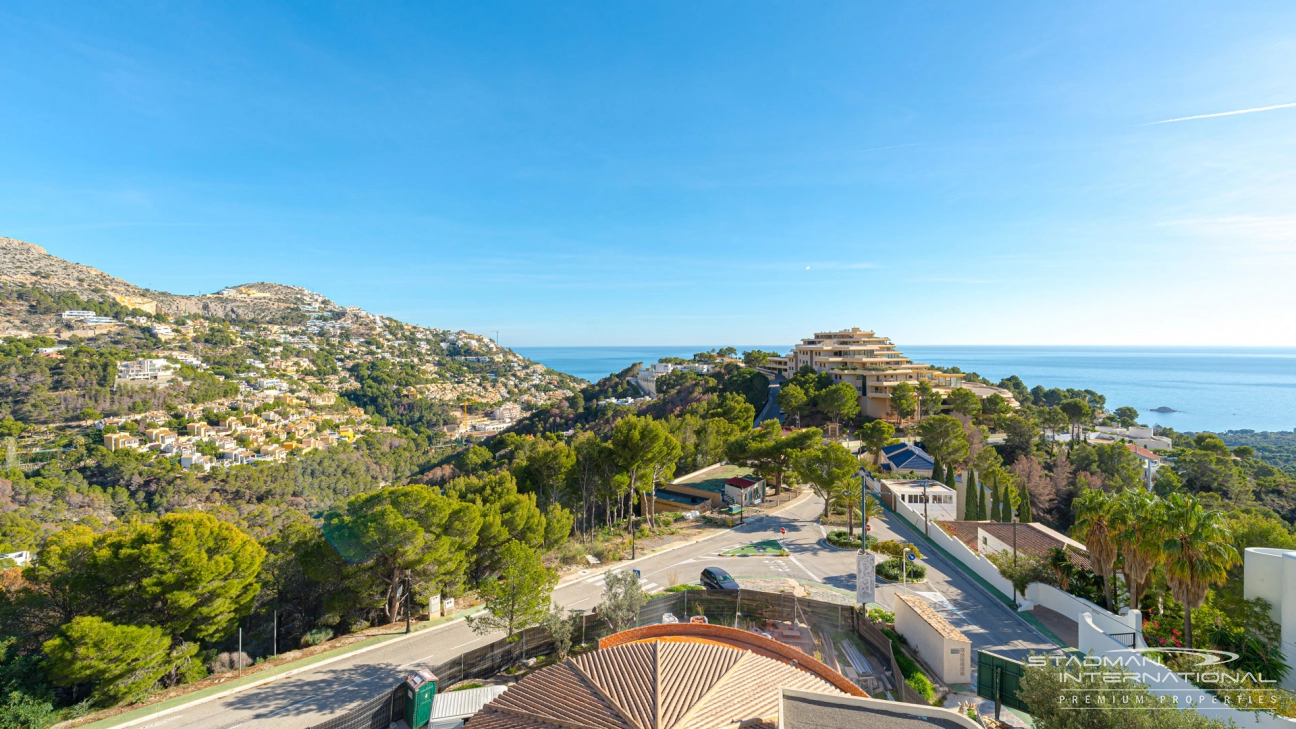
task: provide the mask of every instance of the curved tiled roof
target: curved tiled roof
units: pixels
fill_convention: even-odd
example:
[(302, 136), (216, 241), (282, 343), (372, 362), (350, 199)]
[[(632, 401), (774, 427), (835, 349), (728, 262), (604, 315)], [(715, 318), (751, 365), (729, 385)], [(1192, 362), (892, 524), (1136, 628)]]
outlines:
[(838, 696), (864, 693), (824, 666), (855, 692), (842, 691), (817, 670), (702, 636), (678, 635), (635, 638), (573, 658), (529, 675), (486, 706), (468, 722), (469, 729), (500, 729), (518, 727), (525, 729), (715, 729), (722, 727), (776, 727), (780, 688), (792, 688)]

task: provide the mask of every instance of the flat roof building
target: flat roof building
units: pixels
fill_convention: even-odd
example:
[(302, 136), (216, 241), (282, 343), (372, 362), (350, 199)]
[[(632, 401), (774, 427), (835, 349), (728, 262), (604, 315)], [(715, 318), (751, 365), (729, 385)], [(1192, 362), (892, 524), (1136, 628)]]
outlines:
[(883, 499), (894, 509), (899, 502), (906, 504), (920, 514), (928, 514), (933, 521), (957, 519), (957, 492), (945, 484), (929, 479), (915, 479), (913, 480), (883, 480), (879, 482), (879, 489)]
[(727, 504), (755, 505), (763, 501), (766, 482), (754, 474), (751, 468), (725, 463), (719, 463), (682, 476), (668, 483), (662, 484), (655, 490), (658, 510), (684, 510), (721, 508)]

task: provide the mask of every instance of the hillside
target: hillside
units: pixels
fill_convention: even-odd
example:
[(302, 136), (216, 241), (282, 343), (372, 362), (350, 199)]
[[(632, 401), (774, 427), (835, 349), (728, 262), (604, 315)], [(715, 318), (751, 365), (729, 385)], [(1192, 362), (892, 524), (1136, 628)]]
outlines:
[[(0, 336), (7, 338), (0, 359), (0, 418), (10, 417), (26, 425), (55, 425), (84, 419), (83, 414), (163, 416), (183, 405), (227, 405), (243, 394), (275, 391), (304, 400), (332, 392), (389, 424), (457, 436), (468, 424), (470, 412), (509, 405), (526, 412), (579, 388), (583, 381), (548, 369), (497, 345), (485, 336), (459, 331), (420, 327), (339, 304), (304, 288), (262, 282), (236, 285), (205, 296), (185, 296), (142, 288), (93, 268), (53, 256), (35, 244), (0, 237)], [(136, 359), (166, 359), (174, 371), (160, 379), (144, 374), (142, 383), (122, 380)]]
[[(129, 307), (174, 317), (191, 316), (250, 321), (304, 320), (299, 307), (306, 304), (336, 309), (334, 304), (321, 295), (302, 288), (270, 283), (255, 283), (233, 286), (214, 294), (189, 296), (145, 289), (90, 267), (53, 256), (40, 246), (10, 238), (0, 237), (0, 282), (11, 287), (37, 287), (50, 292), (69, 293), (86, 300), (108, 299)], [(24, 312), (6, 306), (1, 315), (0, 331), (40, 333), (41, 321), (24, 316)]]

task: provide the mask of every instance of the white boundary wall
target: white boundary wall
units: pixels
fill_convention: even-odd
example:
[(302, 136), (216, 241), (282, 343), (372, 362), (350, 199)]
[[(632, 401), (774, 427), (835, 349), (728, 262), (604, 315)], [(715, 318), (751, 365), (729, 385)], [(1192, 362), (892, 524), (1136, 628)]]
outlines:
[[(933, 520), (930, 539), (960, 562), (967, 568), (987, 582), (1004, 595), (1010, 597), (1015, 593), (1012, 583), (1000, 573), (997, 567), (987, 559), (968, 548), (963, 542), (940, 529), (938, 521)], [(924, 519), (921, 514), (909, 505), (897, 500), (896, 512), (919, 531), (926, 532)]]
[(1041, 583), (1031, 583), (1027, 586), (1026, 601), (1018, 610), (1028, 610), (1036, 606), (1045, 607), (1073, 620), (1079, 625), (1083, 620), (1084, 614), (1089, 614), (1094, 625), (1106, 634), (1134, 632), (1137, 648), (1147, 648), (1142, 636), (1142, 620), (1140, 611), (1126, 611), (1120, 615), (1115, 615), (1088, 600), (1072, 595), (1055, 587)]
[(1260, 711), (1242, 711), (1225, 705), (1210, 694), (1153, 660), (1132, 652), (1095, 625), (1092, 613), (1084, 613), (1079, 622), (1079, 650), (1092, 657), (1103, 657), (1123, 663), (1146, 684), (1152, 694), (1176, 699), (1184, 709), (1187, 699), (1197, 703), (1194, 707), (1200, 714), (1212, 719), (1231, 720), (1241, 729), (1252, 727), (1259, 729), (1296, 729), (1296, 721)]

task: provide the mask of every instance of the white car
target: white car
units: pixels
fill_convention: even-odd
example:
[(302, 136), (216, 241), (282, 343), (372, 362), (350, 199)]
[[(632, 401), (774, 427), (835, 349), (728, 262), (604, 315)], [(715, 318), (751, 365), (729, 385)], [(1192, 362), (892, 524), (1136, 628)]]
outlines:
[(663, 614), (661, 621), (662, 624), (676, 624), (680, 621), (671, 612), (667, 612)]

